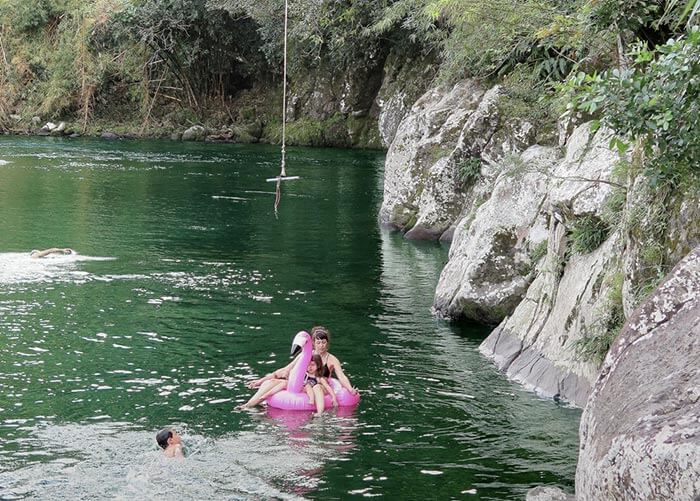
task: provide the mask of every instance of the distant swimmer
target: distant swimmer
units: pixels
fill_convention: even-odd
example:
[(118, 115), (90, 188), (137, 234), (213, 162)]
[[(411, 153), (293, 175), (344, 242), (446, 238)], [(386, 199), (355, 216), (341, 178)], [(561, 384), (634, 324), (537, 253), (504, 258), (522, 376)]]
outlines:
[(156, 438), (157, 443), (164, 451), (165, 456), (171, 458), (184, 458), (182, 447), (181, 437), (172, 429), (168, 428), (164, 428), (157, 433)]
[(72, 249), (68, 248), (50, 248), (43, 250), (32, 250), (30, 253), (30, 257), (36, 259), (45, 257), (53, 254), (70, 255), (76, 253)]

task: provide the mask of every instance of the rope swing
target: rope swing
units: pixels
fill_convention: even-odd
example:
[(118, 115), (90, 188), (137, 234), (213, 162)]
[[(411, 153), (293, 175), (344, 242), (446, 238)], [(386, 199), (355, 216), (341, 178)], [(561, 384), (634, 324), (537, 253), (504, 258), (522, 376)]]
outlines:
[(287, 84), (287, 47), (288, 25), (288, 0), (285, 0), (284, 19), (284, 33), (283, 56), (283, 85), (282, 108), (282, 130), (281, 153), (281, 167), (280, 174), (276, 177), (267, 179), (266, 182), (276, 182), (276, 187), (274, 209), (276, 216), (281, 199), (281, 182), (283, 181), (299, 179), (299, 176), (286, 176), (286, 106)]

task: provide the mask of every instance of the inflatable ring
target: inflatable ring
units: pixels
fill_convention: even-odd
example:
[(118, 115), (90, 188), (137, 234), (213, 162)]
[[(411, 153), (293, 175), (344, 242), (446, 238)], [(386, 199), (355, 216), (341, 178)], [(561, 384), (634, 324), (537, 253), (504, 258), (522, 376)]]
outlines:
[[(290, 372), (288, 380), (287, 389), (274, 394), (267, 399), (268, 406), (285, 410), (316, 411), (316, 406), (308, 402), (308, 396), (304, 390), (304, 375), (312, 356), (312, 343), (311, 336), (305, 331), (300, 331), (295, 337), (292, 343), (291, 355), (295, 355), (301, 350), (302, 354)], [(343, 387), (336, 378), (327, 378), (328, 383), (334, 391), (339, 406), (348, 407), (357, 405), (360, 399), (359, 394), (353, 394)], [(325, 395), (325, 408), (332, 408), (332, 399), (330, 395)]]

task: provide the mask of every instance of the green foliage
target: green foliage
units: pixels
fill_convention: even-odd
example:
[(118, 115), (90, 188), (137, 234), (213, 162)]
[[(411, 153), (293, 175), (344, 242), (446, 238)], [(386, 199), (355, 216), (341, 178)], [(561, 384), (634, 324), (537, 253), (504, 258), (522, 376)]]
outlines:
[(99, 94), (106, 88), (113, 92), (112, 84), (117, 80), (135, 77), (128, 71), (136, 67), (140, 73), (141, 63), (133, 63), (141, 54), (137, 48), (100, 43), (101, 34), (115, 14), (127, 6), (129, 0), (99, 0), (91, 2), (81, 2), (77, 0), (38, 0), (22, 1), (10, 0), (0, 5), (0, 17), (3, 21), (2, 26), (3, 55), (6, 62), (0, 84), (0, 92), (10, 107), (25, 107), (25, 114), (40, 114), (55, 117), (76, 113), (85, 121), (91, 116)]
[[(113, 30), (118, 33), (124, 33), (134, 41), (145, 44), (152, 52), (149, 67), (149, 79), (159, 82), (166, 78), (170, 86), (179, 87), (183, 97), (192, 106), (199, 108), (206, 99), (212, 97), (222, 98), (250, 85), (251, 79), (267, 72), (263, 54), (258, 49), (260, 39), (256, 24), (246, 16), (233, 16), (225, 10), (208, 10), (204, 2), (197, 0), (143, 0), (123, 10), (115, 20)], [(163, 62), (167, 71), (162, 70)]]
[(635, 33), (639, 33), (656, 23), (661, 17), (663, 13), (663, 2), (656, 0), (598, 0), (589, 2), (588, 7), (590, 14), (590, 19), (592, 24), (600, 28), (607, 28), (613, 26), (621, 32), (627, 30)]
[[(631, 127), (638, 106), (644, 103), (644, 92), (662, 97), (637, 123), (654, 123), (657, 129), (670, 130), (669, 123), (679, 123), (684, 134), (696, 126), (695, 120), (678, 121), (681, 115), (693, 116), (695, 108), (677, 103), (668, 108), (673, 95), (683, 96), (683, 103), (695, 102), (697, 45), (689, 34), (685, 39), (660, 46), (680, 26), (697, 18), (698, 0), (578, 0), (574, 2), (555, 0), (296, 0), (289, 5), (289, 64), (292, 82), (306, 79), (310, 68), (334, 78), (340, 73), (379, 68), (389, 52), (408, 61), (420, 56), (439, 65), (439, 79), (445, 83), (469, 76), (504, 81), (503, 112), (535, 123), (541, 142), (551, 136), (554, 113), (551, 106), (552, 84), (574, 72), (589, 76), (570, 78), (568, 88), (587, 112), (619, 117), (621, 138), (614, 144), (622, 150), (640, 134)], [(23, 107), (46, 114), (78, 114), (85, 122), (109, 100), (137, 108), (146, 119), (166, 104), (196, 109), (200, 122), (207, 107), (232, 117), (237, 113), (228, 107), (236, 97), (258, 85), (278, 85), (282, 64), (283, 2), (276, 0), (3, 0), (0, 4), (0, 27), (6, 64), (0, 64), (0, 98), (6, 108)], [(634, 55), (638, 59), (629, 74), (593, 73), (612, 64), (618, 43), (627, 44), (631, 35), (648, 41), (654, 49), (638, 48)], [(669, 138), (655, 137), (650, 150), (675, 148)], [(350, 124), (373, 143), (374, 130), (364, 124)], [(659, 165), (672, 165), (676, 158), (672, 155)], [(678, 82), (688, 82), (686, 95)]]
[(474, 184), (479, 178), (481, 174), (481, 160), (479, 157), (471, 156), (461, 161), (457, 166), (458, 181), (463, 188)]
[(499, 97), (498, 108), (501, 116), (506, 117), (510, 120), (519, 118), (532, 124), (537, 132), (536, 140), (540, 144), (551, 142), (555, 134), (556, 115), (551, 98), (552, 93), (548, 86), (532, 68), (524, 64), (519, 64), (502, 80), (503, 94)]
[(605, 311), (600, 320), (600, 334), (583, 338), (576, 342), (574, 349), (578, 357), (584, 360), (590, 361), (600, 365), (603, 361), (612, 344), (618, 336), (625, 322), (625, 318), (622, 300), (622, 288), (624, 280), (624, 275), (619, 272), (606, 277), (606, 282), (609, 287)]
[(47, 24), (52, 17), (58, 13), (53, 10), (52, 2), (48, 0), (6, 0), (0, 4), (0, 19), (2, 19), (18, 33), (26, 32), (30, 32)]
[(607, 331), (604, 333), (599, 335), (586, 337), (576, 342), (574, 349), (579, 358), (600, 365), (603, 361), (612, 344), (619, 333), (614, 331)]
[(598, 248), (605, 240), (609, 234), (610, 228), (604, 221), (594, 215), (586, 215), (576, 219), (571, 228), (572, 249), (576, 252), (581, 253), (588, 253)]
[(634, 65), (628, 69), (614, 69), (598, 74), (577, 74), (570, 79), (567, 86), (570, 100), (570, 110), (581, 110), (588, 113), (599, 113), (602, 122), (616, 131), (619, 136), (611, 141), (611, 145), (623, 153), (628, 149), (631, 141), (639, 142), (646, 156), (652, 160), (648, 162), (646, 172), (653, 186), (666, 182), (673, 183), (690, 174), (697, 176), (700, 171), (700, 136), (697, 132), (700, 128), (700, 30), (696, 26), (686, 36), (676, 40), (672, 39), (652, 50), (641, 44), (635, 45), (631, 54), (634, 58)]
[(577, 56), (571, 54), (577, 42), (562, 36), (550, 36), (553, 32), (546, 30), (562, 13), (556, 2), (542, 0), (508, 1), (498, 0), (478, 1), (443, 0), (442, 12), (451, 30), (443, 45), (443, 56), (442, 75), (444, 79), (451, 80), (466, 76), (490, 76), (506, 74), (520, 64), (527, 64), (541, 79), (560, 79), (568, 73)]

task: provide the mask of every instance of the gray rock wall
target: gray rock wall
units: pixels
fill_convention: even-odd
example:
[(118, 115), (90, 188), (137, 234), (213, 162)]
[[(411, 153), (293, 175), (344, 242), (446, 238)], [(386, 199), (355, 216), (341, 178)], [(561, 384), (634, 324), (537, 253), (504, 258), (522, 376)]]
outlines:
[(454, 149), (465, 121), (476, 109), (485, 91), (475, 81), (464, 81), (449, 89), (441, 88), (428, 91), (412, 106), (411, 111), (401, 122), (388, 152), (385, 164), (384, 195), (379, 217), (383, 225), (404, 231), (419, 230), (425, 234), (429, 233), (436, 239), (446, 230), (459, 213), (464, 197), (456, 188), (456, 169), (447, 160)]
[(580, 427), (581, 440), (576, 479), (576, 498), (583, 500), (696, 500), (700, 494), (700, 248), (696, 248), (673, 271), (661, 286), (629, 317), (623, 330), (609, 352), (583, 414)]
[[(503, 125), (498, 113), (497, 104), (502, 91), (499, 86), (486, 90), (476, 80), (464, 80), (451, 87), (433, 88), (421, 96), (399, 123), (388, 151), (385, 166), (384, 195), (379, 217), (381, 225), (405, 232), (408, 239), (450, 239), (464, 206), (471, 198), (471, 185), (462, 179), (465, 165), (477, 166), (474, 177), (479, 177), (478, 166), (482, 162), (494, 162), (511, 152), (524, 150), (534, 139), (530, 126), (524, 123), (508, 124), (518, 130), (517, 139), (507, 140), (498, 133)], [(393, 126), (384, 125), (382, 134), (388, 141), (392, 136)], [(383, 112), (387, 124), (393, 123), (387, 104)]]
[[(593, 135), (585, 124), (575, 130), (568, 141), (564, 158), (541, 173), (549, 180), (545, 186), (546, 201), (540, 206), (549, 224), (546, 254), (537, 267), (531, 284), (515, 307), (480, 347), (480, 351), (495, 362), (498, 367), (514, 380), (546, 397), (557, 397), (579, 406), (584, 405), (597, 374), (597, 363), (581, 356), (577, 347), (584, 339), (605, 334), (608, 327), (605, 321), (613, 307), (609, 300), (612, 278), (621, 268), (622, 239), (620, 233), (614, 233), (598, 248), (590, 252), (574, 252), (569, 240), (572, 227), (581, 216), (601, 216), (606, 198), (610, 195), (613, 186), (607, 183), (619, 156), (608, 148), (609, 132), (602, 130)], [(470, 262), (474, 257), (467, 255), (462, 258)]]
[(532, 271), (534, 264), (528, 250), (547, 239), (547, 230), (543, 207), (547, 196), (548, 178), (542, 171), (552, 165), (558, 159), (558, 152), (553, 148), (534, 146), (525, 152), (517, 165), (505, 163), (495, 180), (487, 180), (491, 190), (487, 200), (461, 221), (455, 232), (448, 261), (441, 275), (436, 291), (434, 306), (437, 312), (446, 317), (466, 317), (488, 323), (496, 323), (512, 312), (521, 300), (533, 277)]

